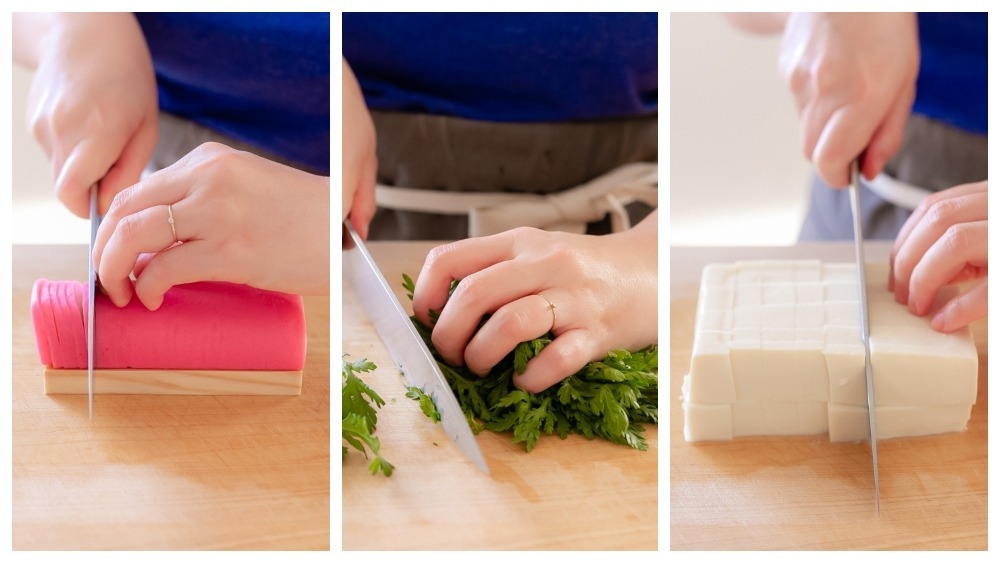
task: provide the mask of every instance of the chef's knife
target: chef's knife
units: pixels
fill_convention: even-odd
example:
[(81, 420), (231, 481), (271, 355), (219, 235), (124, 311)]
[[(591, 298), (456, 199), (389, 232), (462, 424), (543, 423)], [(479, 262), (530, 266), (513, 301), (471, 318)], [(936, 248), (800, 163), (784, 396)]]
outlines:
[(440, 423), (447, 434), (463, 453), (482, 471), (488, 475), (489, 469), (465, 417), (454, 395), (433, 356), (395, 296), (358, 234), (346, 221), (343, 226), (348, 235), (343, 255), (343, 266), (368, 316), (396, 363), (400, 366), (408, 385), (421, 388), (432, 397), (441, 416)]
[(865, 353), (865, 371), (872, 457), (874, 474), (875, 496), (877, 513), (880, 513), (880, 504), (878, 470), (877, 440), (876, 427), (870, 340), (869, 312), (866, 286), (865, 263), (863, 244), (863, 231), (861, 219), (859, 187), (860, 178), (857, 162), (853, 162), (851, 168), (851, 183), (849, 187), (849, 195), (854, 226), (854, 238), (856, 254), (859, 289), (860, 317), (861, 321), (861, 335)]
[(96, 274), (94, 269), (93, 260), (94, 245), (100, 221), (98, 210), (98, 185), (94, 184), (90, 189), (90, 206), (89, 213), (91, 230), (89, 242), (89, 252), (87, 257), (88, 265), (88, 307), (87, 330), (88, 376), (88, 406), (89, 418), (93, 419), (94, 372), (94, 341), (95, 319)]

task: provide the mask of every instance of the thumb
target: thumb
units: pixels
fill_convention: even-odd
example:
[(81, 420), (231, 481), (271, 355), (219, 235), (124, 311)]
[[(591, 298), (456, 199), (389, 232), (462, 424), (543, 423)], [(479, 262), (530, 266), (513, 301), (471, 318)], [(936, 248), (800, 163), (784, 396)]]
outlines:
[(55, 190), (58, 198), (71, 212), (80, 217), (89, 219), (89, 188), (101, 180), (119, 157), (121, 148), (94, 137), (87, 137), (74, 146), (58, 174), (55, 185)]

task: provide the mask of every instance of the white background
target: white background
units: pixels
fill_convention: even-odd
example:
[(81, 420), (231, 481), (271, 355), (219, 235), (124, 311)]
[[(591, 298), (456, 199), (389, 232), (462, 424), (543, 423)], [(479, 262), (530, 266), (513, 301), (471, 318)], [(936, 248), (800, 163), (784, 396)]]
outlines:
[(795, 243), (807, 203), (810, 166), (799, 150), (797, 117), (791, 95), (777, 74), (777, 58), (780, 35), (767, 36), (748, 34), (733, 27), (719, 14), (673, 13), (670, 18), (670, 96), (661, 91), (661, 107), (670, 101), (670, 245), (785, 245)]

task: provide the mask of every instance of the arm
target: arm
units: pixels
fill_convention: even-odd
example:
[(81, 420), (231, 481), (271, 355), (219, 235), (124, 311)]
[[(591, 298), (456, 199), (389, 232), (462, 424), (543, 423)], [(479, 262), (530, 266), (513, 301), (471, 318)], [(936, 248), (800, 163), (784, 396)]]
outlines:
[[(425, 325), (432, 326), (429, 310), (441, 311), (431, 336), (435, 347), (449, 363), (468, 366), (472, 371), (484, 375), (519, 343), (552, 332), (555, 340), (528, 364), (527, 370), (514, 383), (532, 392), (542, 391), (616, 348), (637, 350), (657, 340), (657, 215), (656, 211), (629, 231), (600, 237), (519, 228), (492, 236), (460, 241), (431, 250), (416, 282), (413, 303), (414, 312)], [(461, 280), (449, 299), (448, 288), (453, 279)], [(486, 313), (492, 315), (480, 329), (478, 325)]]
[(346, 60), (342, 60), (343, 127), (342, 150), (343, 175), (342, 194), (342, 220), (350, 216), (352, 225), (363, 238), (367, 238), (369, 224), (376, 211), (376, 205), (374, 193), (377, 169), (376, 142), (374, 127), (359, 85)]
[(788, 15), (787, 13), (769, 13), (755, 12), (753, 13), (727, 13), (723, 16), (730, 24), (739, 29), (746, 32), (758, 34), (774, 34), (782, 32), (786, 23)]

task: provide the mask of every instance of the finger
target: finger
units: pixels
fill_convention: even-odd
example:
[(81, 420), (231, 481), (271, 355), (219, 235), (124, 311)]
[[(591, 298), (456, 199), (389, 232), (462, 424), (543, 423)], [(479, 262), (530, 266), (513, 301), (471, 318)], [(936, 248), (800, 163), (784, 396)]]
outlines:
[(475, 334), (466, 348), (464, 354), (465, 363), (470, 370), (479, 375), (485, 375), (520, 343), (539, 337), (547, 333), (554, 325), (554, 318), (548, 300), (539, 295), (528, 295), (505, 305), (499, 308)]
[(987, 262), (987, 221), (978, 221), (971, 223), (965, 223), (949, 227), (943, 236), (935, 242), (914, 268), (910, 282), (908, 305), (910, 311), (919, 316), (926, 315), (938, 289), (947, 284), (969, 264), (985, 266)]
[(886, 164), (902, 146), (906, 124), (909, 118), (915, 95), (915, 88), (911, 86), (902, 90), (892, 104), (889, 111), (881, 125), (876, 129), (869, 143), (866, 148), (860, 170), (864, 177), (870, 180), (875, 178), (883, 169)]
[(560, 335), (541, 351), (538, 356), (529, 361), (524, 373), (513, 377), (514, 385), (529, 392), (537, 393), (546, 389), (579, 371), (589, 362), (600, 358), (600, 354), (595, 353), (596, 349), (590, 332), (583, 329), (575, 329)]
[(849, 172), (851, 162), (857, 158), (869, 143), (878, 121), (875, 112), (869, 105), (853, 104), (836, 109), (826, 124), (813, 152), (811, 159), (819, 175), (825, 183), (834, 188), (844, 188), (850, 183)]
[(132, 271), (133, 276), (138, 277), (150, 262), (152, 258), (156, 256), (156, 253), (142, 253), (138, 258)]
[[(95, 264), (99, 262), (106, 246), (118, 224), (123, 218), (149, 208), (157, 206), (175, 205), (187, 195), (188, 187), (186, 183), (177, 181), (177, 176), (171, 167), (152, 174), (140, 182), (121, 191), (115, 196), (99, 227), (95, 242)], [(169, 223), (164, 222), (169, 233)], [(178, 234), (178, 240), (188, 240), (182, 239)]]
[(154, 206), (129, 215), (118, 221), (114, 231), (101, 255), (96, 257), (96, 264), (100, 277), (109, 297), (118, 306), (124, 306), (131, 298), (132, 287), (129, 278), (140, 255), (144, 253), (163, 251), (175, 242), (167, 221), (168, 215), (166, 206)]
[(464, 360), (464, 350), (478, 327), (484, 315), (497, 311), (500, 307), (541, 290), (543, 279), (538, 268), (530, 268), (517, 261), (510, 260), (498, 263), (463, 278), (444, 307), (432, 331), (432, 341), (443, 358), (453, 365), (462, 365)]
[(834, 111), (839, 107), (839, 103), (834, 103), (828, 98), (819, 98), (811, 101), (803, 110), (800, 115), (801, 124), (800, 141), (803, 154), (807, 159), (812, 159), (818, 141), (825, 127), (829, 121)]
[(983, 279), (967, 291), (955, 297), (945, 304), (932, 319), (931, 326), (936, 330), (946, 333), (953, 332), (966, 326), (970, 323), (986, 316), (988, 311), (988, 279)]
[(83, 218), (89, 218), (89, 199), (88, 194), (90, 187), (99, 182), (119, 156), (121, 147), (109, 142), (105, 139), (94, 137), (87, 137), (74, 146), (58, 173), (55, 185), (57, 197), (71, 212)]
[(462, 279), (474, 272), (482, 270), (499, 262), (512, 258), (512, 241), (507, 232), (492, 236), (461, 240), (434, 248), (429, 253), (415, 283), (415, 289), (412, 303), (414, 313), (424, 325), (432, 326), (428, 310), (441, 311), (448, 299), (451, 280)]
[(987, 187), (985, 181), (976, 183), (965, 184), (934, 193), (924, 198), (904, 223), (894, 242), (890, 255), (890, 283), (893, 278), (892, 266), (899, 251), (906, 242), (913, 230), (921, 221), (929, 208), (938, 202), (951, 197), (982, 192), (987, 194)]
[(351, 223), (364, 241), (368, 238), (369, 226), (377, 208), (375, 197), (375, 186), (377, 170), (377, 159), (373, 155), (366, 160), (361, 176), (360, 183), (354, 193), (350, 215)]
[(157, 136), (157, 126), (154, 118), (153, 120), (142, 123), (124, 147), (120, 156), (107, 172), (101, 181), (98, 206), (102, 213), (106, 213), (109, 209), (115, 196), (121, 191), (134, 184), (138, 183), (142, 171), (148, 162), (156, 144)]
[(213, 250), (209, 242), (198, 240), (175, 245), (165, 251), (157, 253), (148, 263), (136, 280), (135, 287), (136, 295), (147, 309), (156, 311), (162, 304), (164, 295), (172, 286), (206, 280), (225, 280), (224, 272), (220, 271), (218, 252)]
[(985, 192), (938, 200), (924, 213), (921, 221), (911, 230), (907, 239), (896, 254), (893, 266), (893, 275), (896, 279), (895, 286), (895, 298), (898, 303), (907, 303), (910, 277), (914, 268), (921, 258), (934, 243), (941, 238), (950, 226), (985, 219), (987, 200)]

